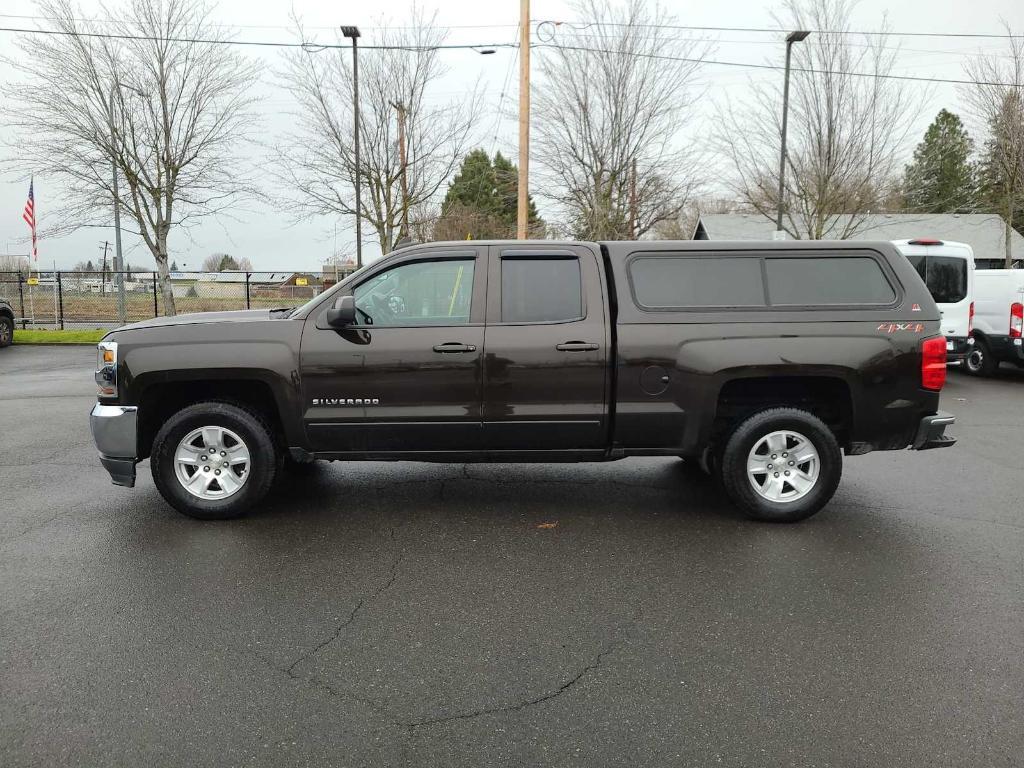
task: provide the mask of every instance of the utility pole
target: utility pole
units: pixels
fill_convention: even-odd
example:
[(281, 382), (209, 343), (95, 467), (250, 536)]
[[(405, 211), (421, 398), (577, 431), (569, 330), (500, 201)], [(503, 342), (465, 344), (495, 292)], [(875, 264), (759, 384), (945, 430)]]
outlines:
[(354, 122), (354, 147), (356, 214), (356, 258), (357, 268), (362, 268), (361, 207), (360, 154), (360, 123), (358, 77), (358, 55), (357, 41), (361, 34), (358, 26), (341, 26), (343, 36), (352, 40), (353, 69), (353, 100)]
[(405, 130), (406, 120), (406, 113), (404, 105), (400, 102), (390, 102), (397, 111), (398, 115), (398, 138), (401, 169), (400, 173), (402, 200), (402, 214), (403, 228), (399, 241), (409, 237), (409, 204), (407, 178), (407, 154)]
[(632, 239), (636, 238), (639, 225), (637, 190), (637, 165), (635, 157), (631, 162), (630, 185), (630, 235)]
[(529, 144), (530, 120), (530, 0), (520, 0), (520, 43), (519, 47), (520, 65), (519, 106), (519, 157), (517, 211), (517, 239), (526, 240), (528, 235), (529, 197)]
[(773, 236), (775, 240), (785, 240), (785, 233), (782, 226), (785, 188), (784, 183), (786, 156), (786, 148), (788, 113), (788, 105), (790, 74), (791, 52), (793, 43), (803, 41), (811, 32), (804, 30), (798, 30), (790, 33), (786, 38), (786, 48), (781, 136), (781, 145), (776, 225), (776, 230)]
[(117, 83), (112, 87), (109, 102), (109, 116), (111, 129), (112, 165), (112, 193), (114, 200), (114, 219), (115, 241), (114, 268), (116, 275), (115, 279), (118, 296), (117, 301), (119, 322), (123, 325), (127, 323), (125, 295), (120, 217), (120, 205), (116, 159), (113, 154), (117, 152), (117, 145), (116, 130), (114, 120), (114, 89), (118, 87)]

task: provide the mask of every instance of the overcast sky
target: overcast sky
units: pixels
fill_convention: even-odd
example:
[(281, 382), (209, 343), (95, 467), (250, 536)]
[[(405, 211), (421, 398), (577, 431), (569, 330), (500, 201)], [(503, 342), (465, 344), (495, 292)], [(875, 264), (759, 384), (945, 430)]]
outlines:
[[(250, 258), (256, 269), (315, 269), (334, 252), (354, 252), (353, 222), (324, 218), (295, 225), (286, 212), (254, 206), (238, 215), (242, 221), (209, 220), (187, 233), (173, 232), (169, 248), (179, 267), (198, 268), (207, 255), (220, 251)], [(364, 44), (371, 44), (380, 25), (402, 26), (408, 15), (410, 0), (377, 0), (372, 3), (345, 4), (326, 0), (224, 0), (215, 7), (214, 22), (237, 27), (238, 40), (290, 40), (289, 16), (293, 8), (327, 42), (339, 24), (356, 24), (362, 28)], [(887, 12), (890, 26), (895, 31), (1001, 33), (1000, 18), (1024, 29), (1024, 7), (1019, 0), (978, 0), (944, 3), (927, 0), (865, 0), (855, 8), (854, 28), (876, 29)], [(480, 79), (486, 90), (486, 106), (478, 121), (478, 146), (516, 155), (515, 122), (499, 116), (498, 108), (505, 85), (506, 111), (515, 104), (517, 89), (513, 49), (505, 48), (487, 56), (464, 50), (440, 53), (450, 73), (429, 98), (445, 101), (458, 96)], [(516, 41), (519, 0), (435, 0), (440, 25), (452, 27), (448, 43), (510, 43)], [(894, 74), (963, 79), (963, 61), (978, 50), (999, 48), (998, 41), (949, 38), (909, 37), (892, 40), (903, 47)], [(772, 4), (757, 0), (731, 0), (727, 2), (688, 2), (668, 0), (664, 4), (683, 25), (773, 27)], [(783, 35), (725, 32), (708, 34), (716, 46), (712, 58), (724, 61), (780, 64), (784, 57)], [(0, 174), (0, 253), (27, 253), (26, 226), (21, 218), (28, 184), (8, 173)], [(103, 239), (112, 239), (112, 230), (89, 229), (39, 242), (40, 268), (63, 267), (101, 255)], [(781, 72), (703, 65), (699, 81), (712, 99), (744, 99), (749, 77), (781, 77)], [(265, 117), (265, 140), (272, 141), (290, 106), (289, 93), (269, 83), (278, 54), (248, 47), (245, 51), (264, 62), (267, 82), (255, 86)], [(920, 117), (919, 135), (942, 107), (963, 113), (965, 109), (954, 85), (937, 85)], [(38, 10), (31, 0), (4, 0), (0, 5), (0, 26), (32, 27)], [(533, 19), (577, 20), (570, 4), (559, 0), (532, 0)], [(139, 267), (152, 267), (150, 253), (130, 235), (125, 238), (126, 258)], [(47, 227), (48, 179), (36, 177), (37, 215), (42, 229)], [(688, 130), (696, 137), (712, 111), (707, 99)], [(5, 53), (13, 53), (14, 35), (0, 32), (0, 45)], [(99, 2), (81, 0), (83, 15), (99, 15)], [(377, 253), (364, 228), (364, 253), (370, 260)], [(423, 8), (433, 10), (432, 0), (424, 0)]]

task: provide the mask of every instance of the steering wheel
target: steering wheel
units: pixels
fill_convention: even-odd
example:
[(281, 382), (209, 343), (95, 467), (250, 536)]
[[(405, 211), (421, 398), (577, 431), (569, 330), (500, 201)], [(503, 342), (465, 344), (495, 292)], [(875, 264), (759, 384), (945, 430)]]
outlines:
[(407, 314), (406, 304), (403, 297), (397, 295), (393, 295), (387, 298), (387, 302), (388, 308), (394, 316), (403, 316)]
[(391, 306), (390, 299), (381, 297), (375, 294), (374, 293), (371, 297), (374, 313), (384, 318), (394, 318), (396, 315)]

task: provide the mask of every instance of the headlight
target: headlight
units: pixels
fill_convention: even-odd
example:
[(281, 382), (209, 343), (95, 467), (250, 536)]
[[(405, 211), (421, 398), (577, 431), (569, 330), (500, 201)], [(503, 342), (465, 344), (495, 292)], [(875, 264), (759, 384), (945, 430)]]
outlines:
[(112, 341), (100, 341), (97, 346), (97, 368), (94, 377), (98, 387), (98, 395), (104, 397), (116, 397), (118, 393), (117, 388), (117, 343)]

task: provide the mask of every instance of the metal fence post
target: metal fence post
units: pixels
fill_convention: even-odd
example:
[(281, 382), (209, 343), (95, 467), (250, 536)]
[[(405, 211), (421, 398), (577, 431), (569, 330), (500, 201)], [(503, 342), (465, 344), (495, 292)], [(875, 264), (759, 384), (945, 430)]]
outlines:
[(19, 269), (18, 274), (18, 281), (19, 301), (20, 313), (22, 320), (22, 330), (25, 330), (27, 326), (26, 321), (24, 299), (23, 278)]
[(153, 317), (155, 318), (159, 316), (158, 308), (157, 293), (157, 285), (156, 272), (152, 272), (152, 282), (153, 304)]
[(246, 275), (245, 287), (246, 309), (251, 309), (250, 302), (250, 281), (251, 273), (247, 272)]
[(57, 288), (59, 304), (59, 326), (61, 330), (64, 330), (64, 316), (63, 301), (62, 278), (62, 273), (58, 271), (56, 275)]

